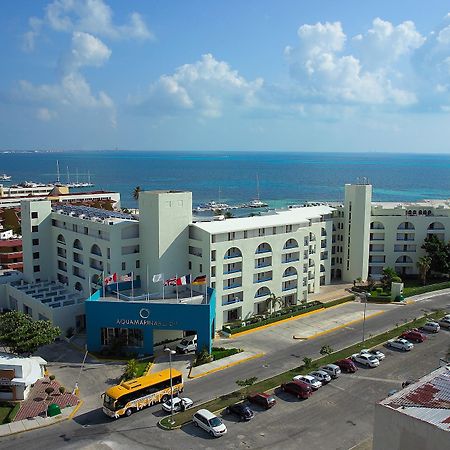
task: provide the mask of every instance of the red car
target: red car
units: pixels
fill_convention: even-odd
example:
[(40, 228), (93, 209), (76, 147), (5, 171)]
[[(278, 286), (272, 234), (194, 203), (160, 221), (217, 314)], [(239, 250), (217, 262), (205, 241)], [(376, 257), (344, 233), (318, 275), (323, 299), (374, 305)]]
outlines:
[(305, 383), (301, 381), (292, 381), (281, 384), (281, 389), (286, 392), (296, 395), (298, 399), (305, 399), (309, 398), (312, 394), (312, 390), (310, 386)]
[(409, 330), (402, 333), (400, 337), (405, 339), (409, 341), (418, 342), (423, 342), (426, 338), (426, 336), (420, 332), (416, 330)]
[(276, 404), (276, 400), (274, 396), (266, 393), (256, 393), (248, 396), (248, 400), (252, 403), (254, 403), (258, 404), (262, 406), (266, 409), (270, 409), (272, 407)]
[(340, 368), (342, 372), (347, 373), (354, 373), (358, 370), (356, 366), (352, 360), (347, 358), (348, 359), (343, 359), (339, 360), (334, 363), (336, 365)]

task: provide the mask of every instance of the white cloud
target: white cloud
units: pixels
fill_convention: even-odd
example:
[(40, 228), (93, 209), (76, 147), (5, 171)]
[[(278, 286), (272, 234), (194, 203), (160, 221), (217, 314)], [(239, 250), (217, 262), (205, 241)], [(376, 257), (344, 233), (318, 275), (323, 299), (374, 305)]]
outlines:
[(39, 36), (43, 23), (41, 19), (35, 17), (31, 17), (28, 21), (30, 30), (23, 35), (22, 49), (27, 52), (30, 52), (34, 50), (36, 38)]
[(54, 111), (50, 110), (47, 108), (38, 108), (37, 112), (36, 110), (36, 118), (44, 122), (48, 122), (52, 120), (58, 116), (58, 114)]
[(263, 79), (248, 81), (235, 70), (232, 70), (226, 62), (217, 60), (210, 54), (204, 54), (200, 60), (192, 64), (186, 64), (177, 68), (173, 75), (163, 75), (155, 82), (151, 84), (147, 95), (129, 100), (142, 111), (148, 113), (161, 113), (169, 115), (188, 110), (192, 110), (204, 117), (214, 118), (220, 117), (228, 106), (239, 107), (253, 107), (257, 101), (257, 94), (263, 84)]
[(379, 66), (388, 64), (398, 60), (402, 56), (410, 54), (415, 50), (423, 45), (426, 39), (416, 30), (415, 25), (412, 21), (406, 21), (396, 26), (389, 22), (376, 17), (372, 22), (372, 27), (366, 34), (356, 36), (356, 41), (360, 56), (359, 57), (365, 64), (371, 66), (375, 65)]
[(81, 32), (74, 32), (72, 38), (72, 46), (68, 57), (65, 62), (65, 69), (72, 71), (84, 66), (89, 66), (100, 67), (108, 60), (112, 52), (101, 40), (87, 33)]
[[(307, 25), (301, 26), (298, 31), (299, 41), (297, 47), (286, 47), (285, 54), (289, 63), (292, 77), (299, 83), (304, 96), (311, 101), (330, 102), (347, 102), (379, 105), (384, 104), (409, 105), (417, 101), (414, 93), (395, 87), (392, 80), (387, 77), (387, 73), (384, 66), (372, 71), (364, 70), (359, 59), (353, 55), (343, 55), (346, 37), (339, 22), (331, 23)], [(359, 36), (358, 41), (365, 40)], [(377, 23), (382, 29), (382, 24)], [(399, 48), (398, 52), (404, 51)]]
[(102, 0), (55, 0), (46, 7), (46, 21), (53, 30), (64, 32), (82, 31), (114, 39), (123, 38), (152, 39), (153, 35), (145, 23), (142, 17), (139, 13), (135, 12), (131, 14), (128, 22), (122, 25), (116, 25), (113, 21), (113, 13), (110, 7)]

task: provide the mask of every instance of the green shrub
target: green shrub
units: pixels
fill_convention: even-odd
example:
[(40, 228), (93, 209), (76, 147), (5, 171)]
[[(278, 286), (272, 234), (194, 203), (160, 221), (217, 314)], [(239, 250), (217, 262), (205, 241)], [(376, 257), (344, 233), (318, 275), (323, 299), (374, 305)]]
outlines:
[(62, 394), (64, 394), (66, 389), (65, 388), (64, 386), (60, 386), (59, 388), (59, 392)]
[(51, 381), (55, 380), (56, 376), (54, 375), (50, 375), (49, 378)]

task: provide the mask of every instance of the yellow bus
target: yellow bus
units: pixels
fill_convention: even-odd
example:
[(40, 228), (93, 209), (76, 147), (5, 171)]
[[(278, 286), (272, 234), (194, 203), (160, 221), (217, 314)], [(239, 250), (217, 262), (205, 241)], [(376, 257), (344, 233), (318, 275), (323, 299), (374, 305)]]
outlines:
[(129, 416), (134, 412), (156, 403), (169, 401), (171, 395), (170, 388), (170, 377), (172, 374), (173, 394), (174, 396), (183, 391), (183, 384), (182, 373), (172, 368), (170, 376), (170, 368), (156, 373), (153, 373), (127, 381), (121, 383), (108, 389), (103, 395), (103, 412), (111, 418), (118, 418), (123, 415)]

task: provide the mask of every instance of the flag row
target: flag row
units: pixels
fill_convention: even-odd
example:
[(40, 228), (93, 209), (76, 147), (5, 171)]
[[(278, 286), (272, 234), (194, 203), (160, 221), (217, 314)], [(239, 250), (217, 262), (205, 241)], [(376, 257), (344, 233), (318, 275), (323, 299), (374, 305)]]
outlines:
[[(152, 281), (155, 283), (162, 281), (164, 281), (164, 286), (179, 286), (191, 284), (192, 285), (202, 285), (206, 284), (207, 279), (206, 275), (197, 276), (194, 280), (190, 274), (179, 277), (174, 277), (164, 280), (163, 274), (157, 274), (153, 276)], [(133, 271), (129, 273), (124, 275), (118, 276), (116, 272), (106, 277), (105, 277), (103, 281), (105, 285), (121, 282), (134, 281), (134, 276)]]

